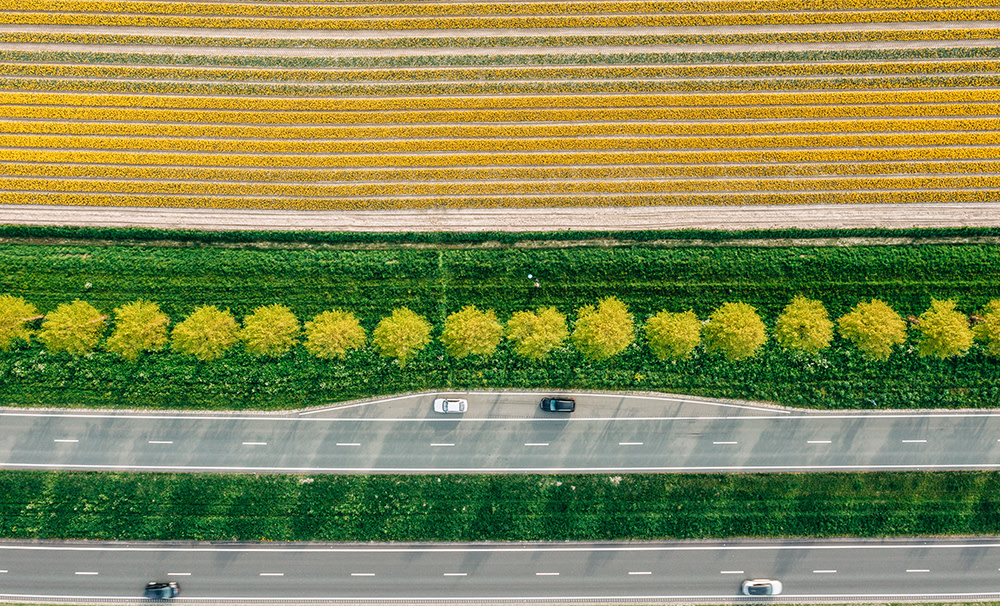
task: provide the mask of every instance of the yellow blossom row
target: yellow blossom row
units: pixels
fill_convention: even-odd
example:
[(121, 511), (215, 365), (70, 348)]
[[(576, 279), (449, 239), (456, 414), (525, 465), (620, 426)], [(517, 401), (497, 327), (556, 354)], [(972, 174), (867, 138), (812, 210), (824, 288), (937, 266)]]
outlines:
[(163, 80), (175, 79), (262, 82), (369, 82), (392, 81), (485, 81), (571, 79), (726, 78), (741, 78), (816, 76), (923, 74), (1000, 72), (1000, 59), (986, 60), (835, 62), (732, 64), (700, 64), (577, 66), (529, 66), (380, 69), (343, 68), (325, 69), (188, 67), (184, 66), (153, 66), (35, 63), (1, 63), (0, 70), (6, 77), (40, 77)]
[(314, 169), (290, 168), (281, 170), (261, 168), (215, 168), (192, 166), (152, 166), (0, 162), (0, 175), (44, 178), (48, 177), (101, 179), (188, 180), (231, 182), (244, 181), (257, 183), (274, 182), (441, 181), (611, 179), (658, 179), (671, 178), (816, 176), (851, 175), (864, 176), (887, 175), (936, 174), (967, 175), (1000, 173), (1000, 161), (978, 161), (843, 162), (839, 163), (808, 162), (752, 164), (689, 164), (655, 165), (563, 166), (507, 166), (473, 167)]
[(625, 179), (575, 180), (392, 182), (329, 184), (196, 182), (55, 178), (51, 179), (0, 177), (0, 193), (12, 191), (84, 193), (173, 195), (193, 195), (205, 197), (332, 198), (421, 196), (626, 193), (719, 192), (906, 189), (1000, 189), (1000, 175), (944, 176), (843, 177), (735, 178), (659, 180)]
[[(543, 14), (656, 13), (800, 11), (816, 11), (817, 3), (807, 0), (732, 0), (668, 1), (522, 2), (388, 3), (358, 3), (351, 0), (308, 0), (285, 4), (234, 2), (168, 2), (85, 0), (20, 0), (15, 7), (23, 11), (94, 12), (125, 13), (289, 17), (335, 17), (479, 15)], [(970, 2), (962, 0), (825, 0), (820, 7), (824, 10), (906, 9), (957, 8), (970, 7)]]
[(916, 118), (893, 119), (785, 121), (679, 122), (588, 122), (498, 125), (468, 124), (374, 126), (269, 126), (186, 124), (34, 121), (0, 121), (0, 134), (30, 134), (129, 137), (188, 137), (202, 139), (241, 138), (250, 142), (261, 139), (311, 140), (326, 139), (425, 139), (448, 138), (509, 138), (621, 136), (688, 136), (790, 134), (798, 133), (907, 132), (1000, 130), (1000, 117), (923, 119)]
[(0, 104), (87, 106), (142, 108), (257, 111), (358, 111), (367, 112), (401, 110), (406, 111), (437, 109), (494, 109), (507, 111), (519, 108), (582, 108), (724, 106), (837, 105), (861, 105), (895, 103), (970, 103), (981, 102), (1000, 103), (1000, 88), (975, 88), (971, 89), (946, 89), (838, 91), (782, 91), (760, 92), (675, 93), (557, 94), (510, 96), (468, 96), (458, 97), (436, 96), (370, 98), (358, 97), (322, 97), (274, 98), (212, 96), (12, 91), (0, 91)]
[(458, 153), (385, 154), (378, 152), (363, 154), (287, 154), (185, 153), (126, 151), (92, 151), (81, 149), (4, 149), (3, 160), (9, 162), (120, 164), (125, 165), (141, 164), (146, 165), (273, 168), (375, 168), (398, 167), (531, 166), (662, 164), (806, 163), (813, 162), (837, 163), (866, 162), (988, 160), (1000, 159), (1000, 144), (994, 141), (989, 144), (973, 147), (945, 147), (934, 145), (913, 147), (819, 148), (748, 150), (735, 149), (631, 151), (594, 151)]
[(662, 93), (736, 92), (740, 91), (823, 90), (953, 88), (1000, 88), (1000, 74), (988, 74), (806, 77), (798, 78), (590, 80), (461, 81), (433, 82), (344, 83), (268, 83), (179, 81), (64, 79), (48, 79), (0, 76), (0, 89), (30, 91), (34, 90), (169, 95), (241, 95), (262, 97), (275, 96), (322, 95), (329, 96), (400, 97), (490, 95), (494, 96), (531, 95)]
[(677, 107), (481, 110), (356, 111), (308, 112), (145, 109), (83, 107), (44, 105), (0, 105), (0, 119), (24, 119), (62, 121), (79, 120), (111, 120), (127, 122), (159, 122), (259, 124), (395, 124), (440, 123), (635, 121), (728, 120), (834, 119), (839, 118), (959, 116), (1000, 115), (994, 102), (974, 103), (932, 103), (924, 104), (904, 103), (741, 106), (737, 107)]
[(134, 14), (99, 12), (88, 13), (0, 11), (0, 17), (5, 23), (23, 25), (53, 25), (94, 26), (121, 28), (200, 28), (286, 30), (413, 30), (563, 28), (709, 27), (730, 26), (879, 23), (984, 22), (1000, 20), (1000, 11), (991, 8), (967, 9), (772, 12), (751, 11), (726, 13), (634, 13), (567, 15), (555, 12), (533, 15), (451, 16), (387, 17), (366, 15), (355, 18), (290, 17), (286, 18), (163, 14)]
[(0, 147), (41, 147), (70, 149), (229, 152), (244, 154), (286, 154), (305, 153), (314, 154), (427, 152), (490, 151), (503, 152), (561, 150), (617, 150), (728, 149), (787, 148), (794, 147), (838, 147), (939, 146), (995, 145), (998, 141), (997, 132), (936, 132), (932, 133), (880, 133), (801, 135), (680, 136), (642, 137), (622, 136), (510, 138), (448, 138), (428, 140), (328, 140), (324, 141), (227, 140), (166, 138), (143, 138), (0, 134)]
[(0, 197), (0, 204), (47, 204), (113, 206), (210, 208), (243, 208), (289, 210), (379, 210), (394, 209), (482, 207), (486, 208), (535, 207), (673, 205), (742, 205), (761, 204), (932, 203), (1000, 201), (1000, 189), (950, 190), (919, 190), (901, 190), (785, 192), (756, 191), (725, 193), (678, 193), (598, 195), (545, 195), (429, 197), (337, 199), (267, 198), (209, 198), (193, 196), (77, 194), (4, 192)]

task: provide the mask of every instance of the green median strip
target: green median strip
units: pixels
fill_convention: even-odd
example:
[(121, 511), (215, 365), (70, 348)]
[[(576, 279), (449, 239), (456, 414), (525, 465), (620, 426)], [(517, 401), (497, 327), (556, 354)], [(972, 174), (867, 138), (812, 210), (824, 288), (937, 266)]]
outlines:
[(737, 537), (881, 537), (925, 535), (1000, 535), (1000, 472), (630, 475), (294, 476), (0, 471), (0, 537), (33, 539), (182, 540), (466, 541), (699, 539)]

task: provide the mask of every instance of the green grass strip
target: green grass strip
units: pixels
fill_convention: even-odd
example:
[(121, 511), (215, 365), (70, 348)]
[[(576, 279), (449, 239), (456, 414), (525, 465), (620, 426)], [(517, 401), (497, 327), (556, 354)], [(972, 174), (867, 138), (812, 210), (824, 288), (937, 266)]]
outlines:
[[(527, 247), (334, 249), (321, 246), (297, 248), (252, 248), (188, 245), (99, 245), (48, 240), (45, 244), (10, 244), (0, 247), (0, 292), (23, 296), (46, 313), (64, 302), (82, 298), (106, 313), (137, 298), (157, 301), (176, 324), (201, 303), (232, 309), (238, 320), (259, 306), (283, 302), (303, 321), (333, 307), (355, 312), (368, 332), (396, 307), (406, 306), (428, 317), (439, 331), (445, 315), (466, 305), (495, 309), (503, 322), (515, 311), (553, 305), (573, 318), (576, 309), (612, 294), (626, 303), (640, 323), (659, 310), (693, 310), (703, 319), (725, 301), (743, 301), (756, 307), (769, 326), (792, 297), (800, 293), (823, 301), (835, 319), (863, 300), (880, 297), (905, 316), (922, 314), (932, 299), (955, 299), (962, 311), (975, 312), (1000, 293), (1000, 247), (995, 244), (938, 244), (879, 246), (667, 246), (635, 244), (625, 247), (531, 248)], [(170, 351), (143, 356), (134, 365), (102, 352), (80, 358), (50, 354), (36, 344), (0, 354), (0, 402), (8, 404), (111, 407), (283, 409), (407, 391), (495, 388), (658, 391), (775, 401), (789, 405), (838, 408), (900, 407), (994, 407), (1000, 399), (1000, 364), (977, 348), (963, 359), (920, 359), (904, 346), (885, 363), (868, 362), (842, 339), (818, 357), (793, 356), (771, 343), (754, 359), (736, 363), (698, 350), (693, 358), (675, 363), (660, 362), (652, 356), (641, 338), (623, 354), (601, 363), (587, 361), (573, 348), (560, 349), (539, 363), (516, 357), (506, 341), (492, 358), (451, 359), (436, 341), (402, 368), (366, 347), (340, 360), (318, 360), (300, 346), (278, 360), (260, 361), (236, 349), (221, 360), (206, 364)], [(34, 230), (35, 234), (82, 233), (74, 230)]]
[(1000, 472), (633, 475), (582, 475), (312, 476), (105, 473), (0, 471), (0, 537), (32, 539), (171, 540), (476, 541), (699, 539), (741, 537), (881, 537), (927, 535), (995, 535), (1000, 533)]

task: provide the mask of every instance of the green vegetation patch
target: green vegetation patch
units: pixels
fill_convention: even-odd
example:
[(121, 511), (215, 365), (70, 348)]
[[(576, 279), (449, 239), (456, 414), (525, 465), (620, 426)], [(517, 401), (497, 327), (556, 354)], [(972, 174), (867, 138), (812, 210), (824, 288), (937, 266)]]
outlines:
[(36, 343), (0, 353), (0, 401), (5, 404), (114, 407), (275, 409), (297, 407), (405, 391), (512, 388), (662, 391), (772, 401), (801, 406), (849, 408), (890, 407), (992, 407), (1000, 400), (1000, 363), (977, 347), (966, 357), (941, 360), (916, 356), (913, 338), (884, 362), (871, 362), (840, 338), (818, 355), (791, 354), (771, 341), (753, 358), (736, 362), (698, 348), (689, 360), (658, 361), (643, 339), (603, 362), (588, 361), (573, 347), (559, 347), (536, 362), (515, 355), (506, 339), (491, 357), (474, 354), (460, 360), (448, 355), (438, 340), (446, 316), (468, 305), (494, 310), (502, 323), (516, 312), (550, 305), (575, 320), (578, 309), (612, 295), (621, 300), (640, 324), (659, 311), (693, 311), (703, 320), (724, 302), (742, 301), (757, 308), (769, 330), (783, 307), (798, 293), (823, 302), (835, 319), (863, 300), (880, 297), (905, 317), (922, 315), (933, 299), (954, 299), (964, 313), (974, 313), (1000, 294), (1000, 246), (986, 244), (831, 247), (591, 247), (543, 249), (517, 247), (359, 250), (128, 246), (8, 244), (0, 247), (0, 293), (23, 297), (44, 314), (76, 299), (84, 300), (106, 315), (120, 305), (141, 299), (156, 301), (175, 326), (201, 304), (230, 309), (238, 321), (260, 306), (284, 304), (303, 322), (333, 308), (352, 312), (369, 335), (378, 321), (399, 307), (408, 307), (433, 322), (433, 342), (401, 367), (367, 346), (336, 359), (316, 359), (300, 345), (276, 359), (260, 359), (237, 347), (218, 361), (204, 362), (172, 350), (140, 356), (135, 364), (103, 351), (81, 356), (49, 353)]
[(33, 539), (176, 540), (469, 541), (683, 539), (746, 537), (879, 537), (925, 535), (994, 535), (1000, 533), (1000, 472), (632, 475), (603, 475), (297, 476), (0, 471), (0, 537)]

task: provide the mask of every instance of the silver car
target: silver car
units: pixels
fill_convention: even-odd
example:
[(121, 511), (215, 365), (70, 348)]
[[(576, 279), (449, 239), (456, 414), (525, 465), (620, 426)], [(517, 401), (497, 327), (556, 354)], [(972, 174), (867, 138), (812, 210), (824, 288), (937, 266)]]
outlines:
[(769, 579), (751, 579), (743, 581), (741, 589), (743, 595), (751, 596), (764, 595), (779, 595), (782, 591), (783, 587), (780, 581)]
[(438, 413), (464, 413), (467, 409), (467, 401), (464, 399), (457, 399), (439, 398), (434, 400), (434, 411)]

